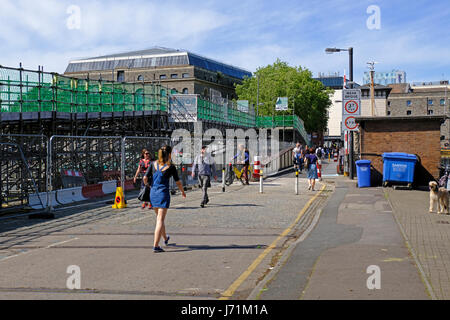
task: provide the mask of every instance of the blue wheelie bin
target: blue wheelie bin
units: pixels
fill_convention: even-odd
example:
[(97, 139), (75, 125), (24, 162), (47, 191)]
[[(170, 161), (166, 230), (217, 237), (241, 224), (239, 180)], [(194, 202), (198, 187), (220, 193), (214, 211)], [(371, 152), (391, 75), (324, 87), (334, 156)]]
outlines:
[(371, 161), (369, 160), (359, 160), (357, 161), (356, 162), (357, 176), (358, 186), (359, 188), (366, 187), (370, 187), (371, 185), (371, 170), (370, 172), (371, 166)]
[(392, 152), (394, 153), (383, 153), (382, 157), (383, 159), (383, 186), (387, 187), (386, 186), (390, 183), (407, 184), (408, 188), (412, 188), (412, 184), (414, 180), (414, 175), (415, 167), (417, 160), (417, 156), (412, 154), (402, 153)]

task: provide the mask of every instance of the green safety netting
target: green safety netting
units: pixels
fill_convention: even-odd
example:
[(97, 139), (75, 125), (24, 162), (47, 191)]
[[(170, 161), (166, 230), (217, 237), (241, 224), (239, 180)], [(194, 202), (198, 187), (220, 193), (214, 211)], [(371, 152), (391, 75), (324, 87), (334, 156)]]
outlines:
[(76, 79), (54, 74), (33, 71), (29, 71), (7, 68), (0, 68), (0, 112), (26, 112), (47, 111), (70, 112), (105, 112), (155, 110), (168, 111), (168, 98), (166, 89), (160, 85), (146, 84), (133, 84), (107, 81)]
[[(152, 110), (169, 111), (169, 98), (167, 88), (160, 85), (137, 83), (127, 83), (96, 80), (76, 79), (55, 74), (0, 67), (0, 112), (29, 112), (46, 111), (69, 112), (106, 112), (129, 111), (148, 111)], [(236, 103), (227, 103), (222, 105), (197, 97), (197, 120), (211, 120), (248, 128), (255, 127), (265, 128), (284, 127), (294, 127), (308, 142), (308, 136), (302, 120), (297, 115), (273, 116), (257, 116), (252, 112), (245, 112), (238, 110)]]

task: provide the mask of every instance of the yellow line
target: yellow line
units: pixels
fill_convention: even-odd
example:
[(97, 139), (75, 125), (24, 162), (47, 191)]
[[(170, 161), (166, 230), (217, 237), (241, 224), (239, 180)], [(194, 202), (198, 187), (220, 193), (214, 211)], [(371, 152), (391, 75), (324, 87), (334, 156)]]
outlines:
[(228, 289), (224, 291), (221, 298), (218, 300), (226, 300), (230, 299), (235, 292), (240, 286), (256, 268), (267, 255), (271, 250), (275, 248), (278, 241), (284, 237), (291, 232), (292, 228), (296, 225), (311, 205), (316, 198), (321, 194), (326, 187), (327, 186), (323, 185), (319, 193), (310, 199), (300, 212), (295, 221), (277, 237), (278, 238), (271, 243), (253, 262), (239, 277), (238, 279), (234, 281)]

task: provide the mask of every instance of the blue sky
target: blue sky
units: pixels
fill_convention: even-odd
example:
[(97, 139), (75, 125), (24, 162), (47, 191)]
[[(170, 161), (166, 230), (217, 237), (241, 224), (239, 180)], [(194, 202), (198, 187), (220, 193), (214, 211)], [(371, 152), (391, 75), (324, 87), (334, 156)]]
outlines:
[[(365, 62), (377, 60), (376, 70), (383, 71), (398, 69), (406, 71), (408, 82), (450, 79), (450, 6), (448, 0), (428, 1), (424, 0), (358, 1), (249, 1), (196, 1), (192, 0), (174, 1), (170, 0), (162, 1), (129, 0), (125, 1), (65, 0), (1, 0), (0, 25), (0, 64), (6, 66), (17, 66), (21, 61), (25, 68), (36, 69), (38, 65), (43, 65), (46, 71), (64, 72), (69, 60), (73, 59), (149, 48), (155, 46), (184, 49), (253, 71), (258, 67), (273, 63), (278, 57), (292, 65), (306, 67), (316, 76), (318, 72), (348, 72), (348, 54), (344, 52), (328, 55), (323, 51), (327, 47), (354, 48), (354, 76), (357, 83), (362, 81), (363, 72), (368, 70)], [(371, 4), (380, 7), (381, 29), (370, 30), (366, 23), (371, 15), (366, 10)], [(67, 11), (73, 4), (80, 8), (80, 29), (68, 29), (67, 24), (70, 15)]]

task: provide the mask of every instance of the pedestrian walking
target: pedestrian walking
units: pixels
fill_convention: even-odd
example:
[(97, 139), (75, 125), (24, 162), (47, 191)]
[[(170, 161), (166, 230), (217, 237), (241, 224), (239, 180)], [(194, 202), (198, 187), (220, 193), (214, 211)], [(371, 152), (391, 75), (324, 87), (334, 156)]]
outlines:
[[(141, 153), (141, 158), (139, 162), (137, 170), (134, 177), (133, 181), (135, 184), (139, 175), (144, 176), (144, 175), (148, 169), (151, 163), (151, 160), (150, 153), (147, 149), (143, 149)], [(151, 203), (147, 203), (146, 201), (143, 201), (142, 205), (142, 209), (144, 209), (148, 204), (148, 208), (151, 209), (152, 208)], [(145, 187), (143, 180), (141, 182), (141, 189)]]
[(199, 184), (202, 189), (202, 200), (200, 206), (203, 208), (209, 201), (207, 190), (211, 185), (210, 181), (212, 175), (217, 182), (217, 178), (215, 166), (215, 162), (211, 155), (207, 153), (207, 147), (202, 145), (201, 154), (197, 155), (194, 161), (192, 169), (192, 178), (194, 178), (198, 171), (198, 180)]
[(170, 194), (169, 181), (172, 176), (182, 194), (183, 198), (187, 198), (181, 183), (175, 166), (171, 162), (171, 156), (172, 148), (169, 146), (163, 146), (158, 152), (158, 160), (153, 162), (145, 174), (144, 179), (144, 183), (148, 185), (150, 176), (152, 178), (152, 182), (150, 194), (150, 200), (155, 211), (157, 218), (154, 235), (153, 251), (156, 253), (165, 251), (158, 245), (162, 237), (166, 246), (168, 243), (170, 238), (166, 233), (165, 222), (165, 218), (170, 205)]
[(313, 148), (310, 148), (307, 152), (305, 159), (307, 174), (308, 183), (309, 185), (308, 190), (316, 191), (314, 190), (315, 184), (315, 179), (318, 179), (317, 167), (317, 163), (318, 159)]
[(301, 154), (302, 148), (301, 150), (301, 145), (298, 141), (296, 144), (296, 145), (293, 150), (293, 156), (294, 170), (297, 170), (301, 172), (301, 163), (300, 165), (301, 159)]

